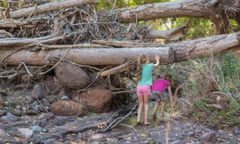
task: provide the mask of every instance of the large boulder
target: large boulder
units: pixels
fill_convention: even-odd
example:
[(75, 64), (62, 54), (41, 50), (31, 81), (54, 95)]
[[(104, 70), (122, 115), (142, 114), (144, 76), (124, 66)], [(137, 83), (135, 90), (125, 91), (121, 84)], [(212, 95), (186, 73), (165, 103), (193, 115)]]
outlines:
[(55, 102), (52, 104), (51, 105), (50, 110), (51, 108), (51, 112), (57, 115), (66, 116), (83, 116), (87, 114), (88, 113), (87, 110), (86, 106), (83, 104), (75, 102), (71, 100), (61, 100), (56, 102)]
[(73, 97), (74, 100), (78, 102), (86, 104), (88, 108), (88, 111), (91, 112), (100, 113), (109, 111), (110, 106), (111, 104), (112, 98), (112, 94), (110, 90), (102, 89), (91, 89), (93, 90), (89, 90), (89, 91), (77, 94), (74, 96)]
[(69, 63), (61, 63), (57, 65), (55, 69), (55, 73), (57, 78), (64, 88), (79, 89), (85, 88), (89, 83), (90, 82), (90, 78), (89, 77), (85, 71), (79, 67), (75, 65), (73, 65)]

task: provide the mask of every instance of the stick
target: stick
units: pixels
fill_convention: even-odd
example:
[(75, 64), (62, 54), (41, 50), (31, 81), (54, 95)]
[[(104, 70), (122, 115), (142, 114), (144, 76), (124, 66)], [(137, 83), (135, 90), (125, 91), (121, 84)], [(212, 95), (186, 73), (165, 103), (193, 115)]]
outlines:
[(113, 74), (117, 73), (118, 72), (126, 71), (128, 66), (129, 62), (127, 62), (123, 64), (113, 68), (107, 70), (100, 73), (102, 74), (99, 74), (103, 77)]

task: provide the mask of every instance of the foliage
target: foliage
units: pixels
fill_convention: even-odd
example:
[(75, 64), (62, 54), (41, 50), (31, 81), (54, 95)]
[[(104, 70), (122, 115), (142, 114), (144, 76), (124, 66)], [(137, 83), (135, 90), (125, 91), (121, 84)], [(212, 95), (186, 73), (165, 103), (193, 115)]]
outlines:
[[(176, 108), (182, 112), (186, 115), (189, 116), (198, 122), (200, 122), (214, 128), (222, 128), (232, 126), (240, 125), (238, 118), (239, 113), (240, 109), (240, 83), (239, 79), (240, 73), (240, 61), (239, 57), (234, 57), (232, 54), (228, 53), (217, 57), (209, 58), (194, 60), (180, 64), (175, 67), (176, 71), (179, 67), (186, 69), (185, 74), (189, 76), (184, 82), (184, 86), (182, 92), (182, 96), (177, 99), (178, 103)], [(177, 71), (176, 75), (179, 75)], [(221, 106), (219, 108), (216, 106)]]

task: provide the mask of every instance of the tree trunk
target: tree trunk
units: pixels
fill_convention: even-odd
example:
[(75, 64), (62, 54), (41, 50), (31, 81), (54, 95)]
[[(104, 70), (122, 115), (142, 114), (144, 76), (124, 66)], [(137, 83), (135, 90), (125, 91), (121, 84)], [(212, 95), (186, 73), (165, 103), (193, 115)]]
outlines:
[(119, 15), (119, 21), (122, 22), (136, 22), (136, 20), (140, 21), (141, 20), (150, 20), (160, 18), (179, 17), (208, 17), (209, 13), (209, 9), (204, 5), (208, 2), (205, 0), (197, 0), (199, 1), (193, 0), (186, 0), (188, 1), (172, 2), (164, 2), (152, 4), (148, 4), (129, 9), (127, 8), (116, 10)]
[(118, 21), (123, 22), (134, 22), (144, 20), (151, 20), (159, 18), (180, 17), (190, 17), (207, 18), (209, 19), (215, 24), (216, 28), (216, 34), (221, 34), (230, 32), (230, 25), (229, 18), (232, 18), (236, 20), (236, 21), (240, 21), (238, 16), (240, 12), (239, 11), (239, 5), (237, 4), (237, 0), (233, 1), (223, 0), (182, 0), (184, 1), (176, 2), (165, 2), (150, 4), (143, 5), (135, 7), (130, 9), (128, 8), (117, 10), (115, 12), (119, 17)]
[(134, 59), (140, 55), (144, 54), (152, 58), (157, 54), (161, 57), (161, 64), (166, 64), (175, 62), (179, 62), (191, 59), (202, 57), (211, 56), (222, 52), (233, 47), (239, 47), (239, 33), (231, 33), (233, 34), (218, 35), (210, 37), (197, 39), (195, 40), (190, 40), (172, 44), (168, 44), (168, 46), (164, 47), (154, 47), (116, 48), (100, 48), (64, 49), (57, 49), (34, 52), (26, 50), (21, 50), (16, 52), (12, 50), (1, 50), (0, 57), (0, 61), (4, 63), (11, 64), (15, 65), (24, 62), (30, 65), (43, 65), (48, 64), (51, 57), (64, 57), (69, 59), (75, 62), (80, 64), (93, 65), (113, 65), (122, 64), (130, 59)]
[(134, 59), (138, 57), (138, 56), (142, 54), (146, 54), (147, 55), (153, 59), (156, 54), (160, 56), (161, 58), (161, 62), (164, 63), (171, 63), (174, 61), (173, 52), (171, 48), (167, 47), (161, 47), (157, 48), (153, 47), (149, 47), (147, 48), (93, 48), (71, 49), (58, 49), (46, 51), (32, 52), (27, 50), (23, 50), (13, 53), (14, 51), (9, 50), (5, 50), (1, 51), (0, 57), (0, 61), (5, 63), (12, 64), (20, 64), (21, 62), (25, 62), (26, 64), (35, 65), (44, 65), (49, 63), (49, 59), (52, 57), (61, 57), (65, 56), (65, 58), (67, 58), (75, 62), (80, 64), (91, 65), (112, 65), (121, 64), (125, 62), (129, 59)]

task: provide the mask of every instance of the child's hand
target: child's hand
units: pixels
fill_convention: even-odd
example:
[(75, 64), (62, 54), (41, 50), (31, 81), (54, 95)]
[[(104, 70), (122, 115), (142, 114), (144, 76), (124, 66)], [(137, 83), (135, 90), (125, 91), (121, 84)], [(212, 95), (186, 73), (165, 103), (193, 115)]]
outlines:
[(158, 60), (160, 59), (160, 56), (159, 55), (155, 55), (155, 59)]

